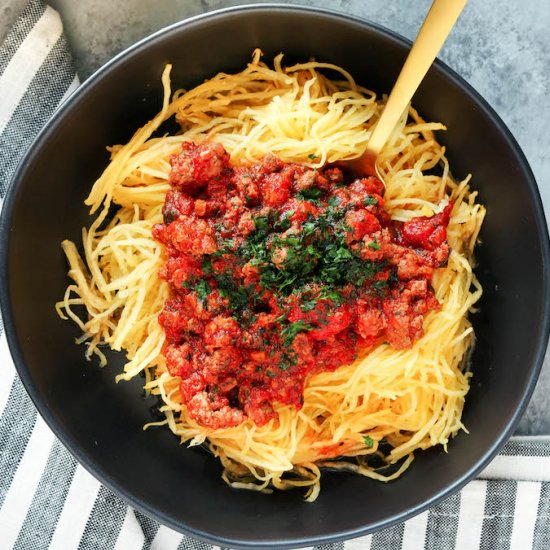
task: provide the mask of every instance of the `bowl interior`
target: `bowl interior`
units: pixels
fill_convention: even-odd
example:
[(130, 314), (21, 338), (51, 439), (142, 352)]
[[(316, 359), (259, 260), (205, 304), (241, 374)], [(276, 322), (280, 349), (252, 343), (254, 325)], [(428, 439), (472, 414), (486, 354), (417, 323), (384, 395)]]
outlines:
[(143, 397), (142, 379), (116, 385), (113, 381), (123, 360), (111, 353), (109, 366), (102, 369), (83, 360), (84, 347), (73, 344), (79, 330), (58, 318), (52, 305), (62, 297), (67, 283), (66, 264), (59, 244), (64, 237), (78, 241), (81, 227), (91, 222), (83, 200), (109, 159), (104, 146), (127, 141), (135, 129), (159, 111), (162, 95), (160, 76), (166, 62), (173, 63), (172, 85), (187, 88), (218, 72), (242, 69), (256, 46), (262, 48), (268, 61), (282, 50), (290, 60), (316, 59), (336, 63), (350, 71), (359, 83), (383, 93), (389, 91), (407, 53), (406, 43), (391, 34), (363, 22), (315, 10), (266, 6), (227, 11), (181, 23), (136, 46), (91, 78), (50, 123), (21, 166), (4, 209), (2, 239), (4, 270), (2, 297), (9, 342), (21, 376), (37, 407), (64, 443), (88, 469), (137, 508), (168, 525), (225, 545), (288, 546), (316, 543), (367, 532), (403, 520), (457, 489), (485, 463), (511, 432), (533, 388), (544, 351), (548, 322), (547, 274), (548, 258), (546, 227), (534, 180), (518, 147), (497, 118), (474, 92), (441, 64), (433, 66), (413, 101), (424, 118), (444, 122), (449, 129), (437, 137), (448, 146), (448, 158), (457, 179), (473, 173), (473, 185), (488, 210), (478, 251), (478, 273), (485, 290), (480, 312), (473, 316), (478, 342), (472, 359), (473, 379), (462, 421), (471, 431), (452, 440), (448, 455), (439, 448), (419, 454), (410, 469), (396, 482), (383, 484), (347, 474), (326, 474), (323, 479), (321, 495), (314, 504), (305, 504), (299, 491), (269, 496), (227, 488), (221, 479), (219, 463), (199, 449), (185, 449), (167, 429), (142, 430), (155, 403)]

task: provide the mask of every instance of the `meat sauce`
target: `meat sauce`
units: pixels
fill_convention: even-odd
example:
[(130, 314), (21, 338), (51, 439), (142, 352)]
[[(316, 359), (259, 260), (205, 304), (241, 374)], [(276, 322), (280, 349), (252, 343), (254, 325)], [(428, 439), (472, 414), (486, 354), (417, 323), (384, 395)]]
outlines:
[(276, 416), (273, 403), (287, 404), (300, 409), (306, 376), (323, 371), (331, 371), (354, 360), (359, 353), (385, 342), (398, 350), (410, 347), (423, 333), (424, 314), (440, 307), (429, 284), (434, 269), (445, 264), (450, 253), (445, 234), (453, 204), (449, 204), (438, 214), (402, 223), (392, 222), (384, 209), (383, 185), (377, 178), (350, 178), (333, 165), (315, 170), (303, 165), (285, 163), (271, 155), (252, 165), (232, 166), (226, 150), (218, 143), (184, 143), (181, 152), (171, 157), (170, 187), (163, 209), (164, 223), (154, 226), (153, 236), (165, 246), (167, 261), (158, 275), (170, 284), (171, 294), (159, 318), (166, 335), (164, 353), (170, 374), (181, 378), (181, 396), (190, 416), (200, 424), (214, 429), (238, 425), (248, 417), (260, 426)]

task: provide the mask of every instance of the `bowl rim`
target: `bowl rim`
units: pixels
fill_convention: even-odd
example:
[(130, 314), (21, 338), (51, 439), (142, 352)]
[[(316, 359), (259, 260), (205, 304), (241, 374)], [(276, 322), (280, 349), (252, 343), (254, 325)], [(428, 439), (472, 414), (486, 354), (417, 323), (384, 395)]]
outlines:
[(255, 12), (299, 12), (306, 15), (319, 15), (328, 20), (341, 20), (375, 32), (409, 50), (412, 42), (394, 31), (362, 17), (327, 8), (281, 3), (252, 3), (215, 10), (189, 17), (164, 27), (143, 38), (116, 55), (94, 72), (60, 105), (29, 146), (12, 177), (6, 193), (0, 218), (0, 302), (7, 341), (17, 372), (34, 405), (56, 436), (85, 469), (127, 504), (157, 521), (181, 533), (189, 534), (209, 543), (238, 548), (293, 548), (331, 543), (359, 537), (402, 522), (430, 508), (458, 491), (487, 466), (513, 433), (533, 393), (544, 359), (550, 331), (550, 240), (543, 206), (536, 180), (523, 151), (502, 119), (481, 95), (461, 76), (439, 59), (435, 60), (433, 66), (482, 109), (483, 113), (499, 131), (519, 161), (519, 168), (532, 199), (537, 229), (541, 242), (543, 289), (542, 303), (543, 311), (539, 324), (536, 353), (527, 385), (519, 404), (506, 427), (499, 436), (485, 451), (480, 459), (457, 479), (417, 506), (370, 524), (347, 529), (326, 535), (260, 540), (228, 538), (212, 534), (190, 526), (183, 521), (175, 521), (120, 486), (117, 480), (98, 470), (92, 456), (80, 450), (78, 442), (63, 432), (35, 387), (27, 370), (16, 334), (10, 293), (8, 261), (13, 207), (19, 195), (20, 185), (27, 167), (40, 152), (40, 147), (57, 128), (67, 112), (94, 86), (125, 61), (128, 56), (139, 52), (168, 35), (199, 24), (204, 20), (220, 18), (233, 14)]

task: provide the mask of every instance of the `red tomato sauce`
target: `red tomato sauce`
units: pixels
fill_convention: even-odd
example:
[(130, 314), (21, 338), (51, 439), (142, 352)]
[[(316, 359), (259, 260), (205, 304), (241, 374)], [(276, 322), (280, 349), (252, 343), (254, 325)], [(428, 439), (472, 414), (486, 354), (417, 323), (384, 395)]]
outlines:
[(303, 165), (284, 163), (270, 154), (257, 164), (232, 167), (227, 151), (218, 143), (183, 143), (181, 153), (171, 156), (170, 189), (163, 208), (164, 223), (154, 226), (153, 236), (164, 245), (167, 259), (159, 274), (171, 286), (171, 295), (158, 320), (166, 332), (165, 356), (170, 374), (181, 378), (181, 396), (190, 416), (200, 424), (214, 429), (238, 425), (248, 417), (260, 426), (276, 416), (275, 402), (301, 408), (306, 376), (323, 371), (331, 371), (354, 360), (359, 353), (387, 341), (394, 349), (408, 349), (423, 333), (424, 314), (440, 307), (429, 284), (435, 268), (446, 264), (450, 250), (445, 235), (453, 204), (434, 216), (417, 218), (404, 224), (391, 221), (384, 208), (383, 185), (377, 178), (350, 178), (337, 167), (329, 166), (315, 170)]

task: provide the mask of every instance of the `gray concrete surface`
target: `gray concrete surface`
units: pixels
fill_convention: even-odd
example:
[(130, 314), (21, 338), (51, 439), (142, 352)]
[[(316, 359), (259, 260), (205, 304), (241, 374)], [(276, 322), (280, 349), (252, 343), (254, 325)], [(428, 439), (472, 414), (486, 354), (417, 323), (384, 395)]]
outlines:
[(0, 44), (20, 13), (26, 5), (28, 0), (0, 0)]
[[(550, 218), (550, 154), (547, 130), (550, 125), (550, 2), (546, 0), (507, 0), (471, 0), (439, 56), (479, 91), (498, 112), (520, 143), (536, 175), (547, 214)], [(134, 42), (168, 24), (205, 11), (246, 3), (238, 0), (49, 0), (50, 4), (61, 13), (80, 77), (84, 79), (114, 55)], [(293, 3), (329, 8), (369, 19), (413, 40), (431, 0), (300, 0)], [(532, 400), (518, 428), (520, 434), (550, 434), (550, 355), (547, 354), (543, 370)], [(3, 29), (8, 28), (16, 13), (27, 0), (0, 0), (0, 39)]]

